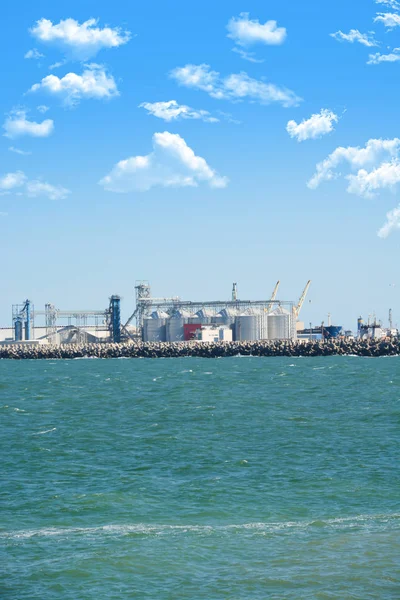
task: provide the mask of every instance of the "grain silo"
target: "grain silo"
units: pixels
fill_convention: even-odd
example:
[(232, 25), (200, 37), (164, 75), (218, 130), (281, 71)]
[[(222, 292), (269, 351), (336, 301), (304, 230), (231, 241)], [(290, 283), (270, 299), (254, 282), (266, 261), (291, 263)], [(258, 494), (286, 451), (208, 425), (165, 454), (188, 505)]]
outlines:
[(260, 315), (252, 311), (247, 311), (235, 317), (235, 339), (238, 341), (253, 341), (259, 339), (260, 319)]
[(146, 342), (162, 342), (166, 341), (166, 325), (168, 318), (168, 314), (162, 311), (154, 311), (149, 318), (145, 318), (143, 322), (143, 340)]
[(291, 314), (285, 308), (279, 307), (272, 312), (267, 315), (268, 329), (268, 339), (273, 340), (277, 340), (292, 339), (292, 321)]
[(212, 317), (212, 323), (224, 325), (230, 327), (235, 323), (235, 319), (238, 315), (238, 311), (235, 308), (229, 307), (223, 309), (214, 317)]
[(169, 342), (173, 342), (184, 341), (184, 325), (188, 323), (191, 316), (189, 312), (182, 309), (177, 309), (171, 316), (167, 321), (166, 326), (166, 340)]

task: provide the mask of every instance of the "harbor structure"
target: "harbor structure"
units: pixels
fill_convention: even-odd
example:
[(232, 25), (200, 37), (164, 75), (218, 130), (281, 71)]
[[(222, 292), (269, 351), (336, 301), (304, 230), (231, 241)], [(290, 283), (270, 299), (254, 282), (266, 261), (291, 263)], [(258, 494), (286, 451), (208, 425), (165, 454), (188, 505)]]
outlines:
[[(136, 298), (136, 308), (126, 323), (127, 328), (135, 318), (139, 335), (143, 341), (160, 341), (164, 339), (168, 342), (189, 341), (191, 337), (189, 325), (216, 325), (230, 329), (232, 333), (232, 339), (244, 341), (275, 339), (291, 340), (296, 339), (296, 321), (312, 281), (308, 281), (297, 304), (292, 301), (285, 301), (277, 299), (277, 294), (280, 282), (278, 281), (270, 297), (263, 300), (239, 300), (237, 283), (233, 283), (231, 299), (226, 301), (218, 300), (200, 301), (182, 300), (179, 296), (171, 297), (152, 297), (149, 281), (138, 281), (135, 286)], [(162, 318), (154, 322), (154, 316), (161, 314)], [(157, 332), (150, 335), (148, 331)], [(163, 332), (165, 326), (165, 339)], [(191, 332), (196, 331), (196, 326)]]
[[(149, 281), (137, 281), (135, 286), (136, 308), (124, 325), (121, 319), (121, 296), (115, 295), (110, 296), (108, 308), (101, 310), (63, 310), (50, 303), (45, 304), (44, 310), (36, 310), (29, 299), (12, 307), (13, 328), (11, 332), (0, 333), (0, 343), (26, 343), (30, 341), (37, 341), (54, 345), (92, 343), (151, 342), (181, 342), (195, 339), (203, 329), (202, 342), (209, 336), (215, 341), (217, 333), (221, 341), (296, 340), (296, 323), (311, 282), (309, 280), (297, 304), (277, 298), (280, 281), (277, 282), (270, 297), (262, 300), (244, 300), (239, 298), (237, 282), (233, 284), (230, 300), (182, 300), (179, 296), (169, 297), (152, 297)], [(45, 323), (35, 328), (35, 319)], [(136, 328), (131, 322), (136, 319)]]

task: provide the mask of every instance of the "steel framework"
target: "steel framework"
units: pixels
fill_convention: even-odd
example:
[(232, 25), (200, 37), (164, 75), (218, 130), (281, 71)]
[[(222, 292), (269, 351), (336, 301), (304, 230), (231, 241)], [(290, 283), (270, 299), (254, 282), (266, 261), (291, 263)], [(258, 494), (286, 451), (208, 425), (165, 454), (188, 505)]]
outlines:
[[(136, 318), (137, 332), (140, 336), (143, 326), (143, 322), (145, 318), (150, 316), (152, 312), (159, 310), (171, 315), (178, 310), (185, 310), (193, 314), (201, 309), (205, 309), (214, 316), (223, 309), (233, 309), (238, 313), (242, 313), (249, 309), (255, 309), (267, 313), (271, 311), (273, 307), (279, 306), (286, 309), (293, 316), (295, 315), (295, 309), (294, 302), (289, 301), (276, 300), (276, 294), (279, 282), (276, 287), (271, 298), (266, 300), (238, 300), (235, 296), (237, 293), (234, 285), (235, 294), (232, 294), (232, 300), (226, 301), (187, 301), (183, 300), (179, 297), (167, 298), (153, 298), (151, 295), (151, 289), (148, 281), (138, 281), (135, 286), (136, 294), (136, 309), (126, 323), (125, 327), (131, 322), (133, 318)], [(293, 331), (292, 333), (295, 337), (295, 319), (293, 318), (291, 320)]]
[(13, 329), (15, 333), (15, 337), (16, 341), (21, 341), (25, 335), (25, 340), (30, 340), (33, 333), (34, 335), (34, 307), (30, 300), (27, 299), (23, 304), (12, 305), (12, 317)]

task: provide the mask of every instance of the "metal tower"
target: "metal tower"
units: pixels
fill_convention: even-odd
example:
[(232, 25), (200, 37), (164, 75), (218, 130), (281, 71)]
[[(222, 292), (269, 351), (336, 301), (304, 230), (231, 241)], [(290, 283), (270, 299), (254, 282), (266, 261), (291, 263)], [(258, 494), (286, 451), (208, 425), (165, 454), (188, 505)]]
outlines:
[(110, 310), (110, 336), (113, 343), (121, 343), (121, 327), (120, 304), (121, 296), (113, 295), (110, 299), (109, 312)]
[(12, 318), (16, 341), (22, 341), (23, 337), (27, 340), (32, 339), (32, 335), (34, 331), (34, 307), (30, 300), (27, 299), (22, 305), (12, 305)]
[(232, 300), (233, 302), (237, 301), (237, 283), (233, 283), (232, 294)]
[(57, 319), (57, 311), (54, 305), (49, 303), (45, 305), (45, 319), (46, 333), (46, 337), (54, 343), (56, 342), (56, 337), (57, 329), (56, 325)]

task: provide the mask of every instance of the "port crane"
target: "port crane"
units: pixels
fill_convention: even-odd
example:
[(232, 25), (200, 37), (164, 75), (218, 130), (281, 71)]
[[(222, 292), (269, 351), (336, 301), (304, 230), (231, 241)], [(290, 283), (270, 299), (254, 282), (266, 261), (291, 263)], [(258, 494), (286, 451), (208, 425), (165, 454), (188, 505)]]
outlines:
[(305, 299), (307, 295), (309, 288), (311, 284), (311, 280), (309, 280), (306, 285), (302, 293), (296, 306), (293, 307), (294, 316), (297, 320), (299, 316), (302, 307)]
[(236, 302), (238, 298), (237, 289), (237, 283), (233, 283), (232, 292), (232, 302)]
[(273, 291), (272, 296), (271, 294), (271, 299), (266, 309), (265, 310), (266, 312), (270, 312), (271, 310), (277, 295), (280, 284), (280, 280), (278, 280)]

